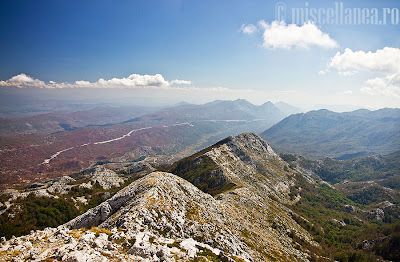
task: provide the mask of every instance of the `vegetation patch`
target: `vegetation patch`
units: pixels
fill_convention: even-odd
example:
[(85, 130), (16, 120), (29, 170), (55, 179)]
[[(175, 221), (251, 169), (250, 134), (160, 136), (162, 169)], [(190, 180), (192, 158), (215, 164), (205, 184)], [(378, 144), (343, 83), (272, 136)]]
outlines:
[(56, 227), (67, 222), (75, 217), (79, 214), (79, 210), (75, 207), (74, 203), (71, 199), (42, 197), (37, 197), (33, 194), (29, 194), (26, 198), (19, 198), (14, 202), (14, 206), (0, 216), (0, 235), (6, 237), (7, 239), (14, 235), (15, 236), (26, 235), (32, 230), (43, 229), (47, 227)]
[(193, 261), (199, 262), (202, 261), (206, 261), (215, 262), (213, 261), (229, 262), (228, 258), (227, 258), (224, 256), (214, 254), (212, 251), (206, 248), (196, 245), (196, 246), (199, 250), (198, 254), (194, 259)]
[[(90, 182), (90, 176), (94, 169), (92, 168), (70, 175), (76, 180), (68, 185), (72, 185), (67, 194), (58, 194), (53, 197), (38, 197), (33, 193), (29, 194), (26, 198), (19, 198), (15, 201), (12, 201), (12, 206), (2, 214), (0, 216), (0, 236), (4, 236), (9, 239), (12, 236), (19, 236), (28, 234), (32, 230), (39, 230), (48, 227), (56, 227), (67, 222), (90, 209), (97, 206), (112, 196), (122, 188), (128, 185), (139, 177), (134, 173), (125, 175), (125, 182), (119, 187), (113, 187), (107, 190), (103, 189), (98, 182), (94, 183), (91, 188), (83, 187), (78, 186), (84, 183)], [(2, 203), (8, 201), (10, 195), (2, 194), (0, 197)], [(76, 199), (83, 196), (87, 203), (83, 203)]]
[[(302, 177), (298, 176), (297, 181), (299, 186), (303, 189), (300, 193), (302, 197), (300, 201), (289, 207), (298, 214), (307, 219), (306, 220), (297, 215), (293, 214), (293, 219), (300, 225), (313, 235), (315, 239), (322, 247), (321, 251), (315, 250), (308, 246), (304, 246), (305, 243), (296, 237), (292, 238), (301, 245), (314, 253), (313, 258), (321, 256), (332, 258), (338, 261), (375, 261), (382, 258), (393, 261), (400, 261), (400, 232), (400, 220), (387, 221), (391, 223), (378, 222), (362, 212), (354, 213), (344, 212), (344, 205), (350, 205), (355, 206), (361, 209), (365, 208), (364, 202), (365, 198), (357, 195), (338, 191), (325, 184), (310, 184)], [(364, 240), (373, 243), (367, 248), (365, 247)]]
[(97, 238), (100, 234), (100, 233), (104, 233), (110, 236), (111, 235), (111, 231), (110, 230), (105, 228), (101, 228), (101, 229), (97, 227), (92, 227), (90, 230), (90, 231), (95, 233)]
[(183, 178), (193, 184), (201, 190), (214, 196), (231, 189), (237, 185), (226, 179), (222, 172), (214, 162), (213, 160), (204, 154), (214, 148), (230, 140), (228, 138), (221, 141), (208, 148), (205, 149), (191, 156), (182, 159), (167, 167), (162, 168), (162, 171), (169, 172), (179, 176)]

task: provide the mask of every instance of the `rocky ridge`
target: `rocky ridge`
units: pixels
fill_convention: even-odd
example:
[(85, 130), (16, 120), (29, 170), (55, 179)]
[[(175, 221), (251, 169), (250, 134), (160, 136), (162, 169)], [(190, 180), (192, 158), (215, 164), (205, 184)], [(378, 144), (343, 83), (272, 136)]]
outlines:
[(85, 176), (87, 182), (77, 184), (75, 179), (70, 176), (64, 176), (47, 181), (43, 183), (35, 183), (31, 185), (25, 190), (19, 191), (15, 191), (10, 194), (12, 201), (20, 197), (24, 198), (32, 193), (41, 198), (41, 196), (58, 198), (57, 194), (66, 194), (74, 187), (79, 187), (92, 188), (94, 184), (98, 183), (102, 189), (108, 190), (114, 187), (119, 187), (124, 183), (124, 179), (115, 172), (111, 170), (101, 166), (97, 166), (90, 172)]
[(0, 215), (6, 213), (13, 214), (20, 211), (18, 202), (32, 194), (37, 198), (46, 197), (44, 198), (63, 199), (69, 201), (73, 201), (77, 209), (85, 208), (89, 203), (89, 199), (95, 195), (101, 194), (103, 198), (108, 198), (111, 194), (128, 182), (138, 178), (146, 174), (150, 173), (155, 170), (150, 164), (142, 162), (139, 162), (112, 168), (101, 165), (67, 176), (60, 177), (43, 182), (37, 182), (21, 190), (7, 190), (2, 192), (2, 196), (5, 201), (0, 203)]
[[(290, 197), (291, 187), (299, 174), (292, 170), (288, 166), (271, 148), (268, 144), (255, 134), (247, 133), (234, 137), (230, 137), (203, 151), (173, 167), (179, 176), (186, 178), (185, 165), (203, 167), (190, 182), (167, 172), (154, 172), (132, 183), (98, 206), (58, 228), (32, 232), (31, 235), (12, 239), (1, 244), (0, 251), (2, 256), (9, 259), (13, 253), (15, 258), (28, 259), (32, 252), (20, 252), (29, 241), (33, 247), (26, 250), (34, 250), (41, 259), (50, 258), (60, 261), (120, 260), (141, 261), (180, 261), (202, 257), (209, 261), (215, 259), (226, 261), (307, 261), (310, 257), (307, 250), (297, 243), (298, 239), (312, 246), (318, 246), (309, 233), (297, 224), (292, 218), (293, 212), (283, 205), (297, 202)], [(216, 189), (211, 195), (198, 189), (195, 185), (205, 182), (213, 182), (212, 188)], [(58, 237), (61, 233), (72, 237)], [(92, 233), (98, 229), (103, 233)], [(42, 239), (43, 231), (48, 235)], [(38, 238), (46, 241), (33, 241)], [(94, 228), (91, 231), (82, 228)]]

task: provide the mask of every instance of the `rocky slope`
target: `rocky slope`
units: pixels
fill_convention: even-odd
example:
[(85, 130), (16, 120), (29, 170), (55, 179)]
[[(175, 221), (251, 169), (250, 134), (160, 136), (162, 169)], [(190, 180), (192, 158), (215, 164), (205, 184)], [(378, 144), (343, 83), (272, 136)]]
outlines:
[[(125, 179), (112, 170), (100, 166), (94, 168), (82, 173), (85, 173), (79, 177), (79, 173), (75, 175), (75, 179), (69, 176), (65, 176), (49, 180), (43, 183), (37, 183), (31, 184), (26, 190), (9, 190), (9, 203), (19, 198), (26, 198), (29, 194), (33, 194), (37, 197), (48, 197), (59, 198), (60, 195), (64, 195), (70, 192), (74, 188), (82, 188), (91, 189), (97, 183), (100, 188), (105, 190), (109, 190), (114, 187), (117, 188), (121, 186), (125, 182), (126, 178)], [(6, 210), (2, 210), (3, 213)]]
[[(292, 211), (283, 205), (294, 203), (298, 200), (291, 192), (291, 188), (300, 174), (295, 172), (277, 155), (273, 152), (270, 146), (257, 135), (248, 133), (234, 137), (230, 137), (188, 158), (182, 160), (168, 168), (178, 175), (162, 172), (154, 172), (132, 183), (98, 206), (58, 228), (33, 232), (29, 235), (3, 242), (0, 248), (0, 255), (4, 258), (35, 259), (39, 261), (49, 258), (59, 261), (119, 260), (138, 261), (179, 261), (196, 259), (196, 261), (307, 261), (310, 257), (306, 246), (317, 247), (310, 234), (294, 221)], [(93, 228), (88, 231), (81, 228)]]
[(16, 190), (8, 190), (0, 194), (0, 235), (9, 238), (13, 235), (18, 236), (28, 234), (31, 230), (42, 229), (49, 226), (55, 227), (65, 223), (72, 219), (78, 215), (99, 204), (133, 181), (155, 170), (149, 163), (139, 162), (135, 163), (113, 164), (107, 164), (87, 169), (80, 172), (42, 182), (36, 182), (24, 189)]

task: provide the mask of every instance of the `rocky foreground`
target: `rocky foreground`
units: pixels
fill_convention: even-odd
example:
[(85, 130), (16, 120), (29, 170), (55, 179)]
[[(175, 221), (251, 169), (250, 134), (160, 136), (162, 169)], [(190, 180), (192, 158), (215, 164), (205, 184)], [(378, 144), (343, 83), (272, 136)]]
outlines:
[[(198, 255), (221, 257), (235, 257), (231, 255), (224, 255), (222, 250), (192, 239), (206, 232), (212, 232), (217, 235), (221, 245), (226, 250), (245, 258), (250, 256), (243, 250), (243, 245), (238, 238), (234, 236), (224, 224), (221, 205), (209, 195), (202, 192), (186, 181), (176, 176), (167, 173), (155, 172), (133, 184), (107, 201), (67, 224), (56, 228), (48, 228), (42, 231), (32, 232), (30, 235), (12, 239), (2, 243), (1, 251), (4, 258), (16, 261), (27, 260), (41, 261), (47, 258), (64, 261), (140, 261), (144, 260), (159, 261), (173, 261), (193, 258)], [(100, 229), (96, 227), (89, 229), (71, 229), (73, 228), (98, 224), (108, 217), (108, 219), (99, 225)], [(110, 217), (114, 210), (119, 211)], [(212, 241), (211, 235), (207, 241)]]
[[(318, 246), (307, 232), (292, 219), (292, 211), (283, 205), (297, 201), (289, 196), (291, 186), (299, 174), (288, 168), (287, 164), (275, 154), (266, 142), (255, 134), (243, 134), (237, 137), (231, 137), (182, 162), (191, 166), (203, 166), (210, 161), (206, 166), (210, 172), (203, 173), (199, 169), (199, 177), (192, 183), (173, 174), (164, 172), (154, 172), (132, 183), (98, 206), (62, 226), (33, 232), (28, 235), (3, 241), (0, 246), (0, 256), (2, 260), (22, 261), (26, 260), (39, 261), (234, 261), (306, 261), (310, 258), (309, 251), (302, 245)], [(210, 195), (195, 186), (200, 181), (214, 181), (210, 185), (217, 194)], [(181, 177), (185, 177), (185, 173), (179, 172)]]

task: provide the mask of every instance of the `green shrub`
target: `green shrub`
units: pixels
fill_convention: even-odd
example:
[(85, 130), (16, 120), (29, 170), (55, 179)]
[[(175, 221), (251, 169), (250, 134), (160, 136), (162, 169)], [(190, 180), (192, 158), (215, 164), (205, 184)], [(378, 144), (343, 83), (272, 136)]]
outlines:
[(42, 229), (46, 227), (56, 227), (59, 225), (67, 222), (78, 215), (79, 215), (79, 210), (74, 206), (74, 202), (70, 199), (41, 197), (37, 197), (33, 194), (29, 194), (26, 198), (22, 199), (22, 198), (17, 199), (13, 207), (0, 216), (0, 235), (9, 238), (13, 235), (18, 236), (27, 234), (32, 230)]

